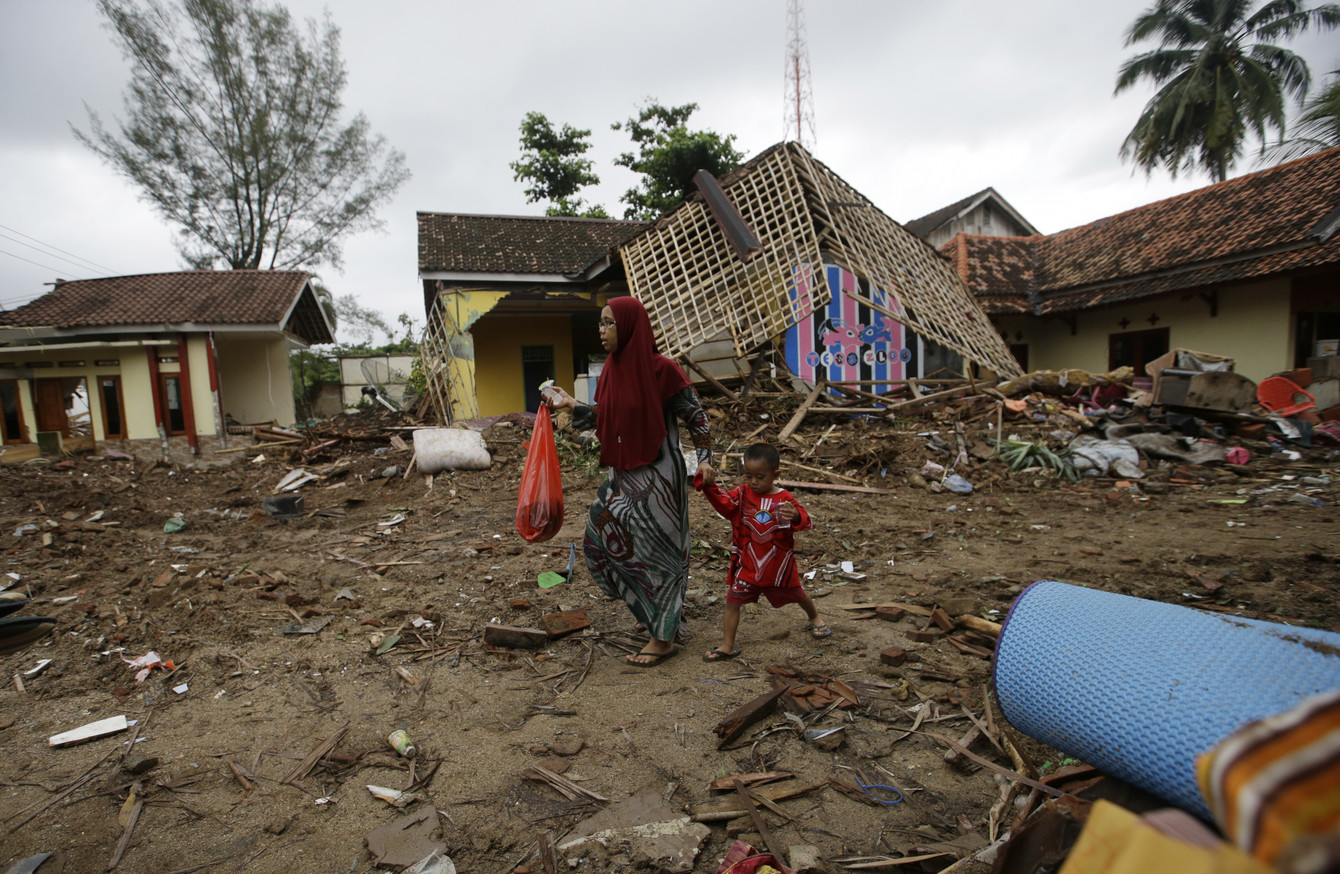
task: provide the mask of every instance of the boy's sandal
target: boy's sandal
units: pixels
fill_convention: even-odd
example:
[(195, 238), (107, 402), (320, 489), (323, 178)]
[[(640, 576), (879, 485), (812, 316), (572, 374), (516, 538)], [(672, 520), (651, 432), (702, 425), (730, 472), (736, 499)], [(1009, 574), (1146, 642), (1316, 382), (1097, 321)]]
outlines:
[(703, 656), (703, 660), (707, 662), (713, 662), (733, 659), (742, 654), (742, 648), (737, 647), (730, 651), (725, 651), (715, 647), (710, 650)]
[(832, 631), (824, 621), (817, 624), (812, 624), (808, 627), (813, 638), (820, 639), (825, 638), (831, 635)]

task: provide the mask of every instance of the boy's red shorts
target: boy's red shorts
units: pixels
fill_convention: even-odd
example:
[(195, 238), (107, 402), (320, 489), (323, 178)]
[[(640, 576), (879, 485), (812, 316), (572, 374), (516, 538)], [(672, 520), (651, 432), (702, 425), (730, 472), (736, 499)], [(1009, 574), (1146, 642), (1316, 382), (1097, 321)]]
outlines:
[(775, 608), (804, 600), (806, 593), (803, 586), (757, 586), (737, 580), (729, 587), (726, 602), (738, 605), (758, 602), (761, 596), (766, 597), (771, 606)]

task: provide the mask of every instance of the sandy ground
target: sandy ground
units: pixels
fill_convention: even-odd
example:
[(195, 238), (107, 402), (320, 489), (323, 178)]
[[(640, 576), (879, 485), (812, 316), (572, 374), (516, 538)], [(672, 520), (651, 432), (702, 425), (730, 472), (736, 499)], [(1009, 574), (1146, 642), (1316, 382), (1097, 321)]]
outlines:
[[(906, 481), (927, 460), (948, 460), (917, 433), (935, 423), (891, 425), (843, 425), (807, 456), (829, 423), (815, 423), (790, 444), (784, 477), (887, 489), (888, 495), (799, 489), (817, 528), (799, 536), (800, 563), (834, 636), (811, 639), (799, 608), (747, 610), (741, 626), (739, 660), (707, 665), (700, 656), (719, 640), (728, 526), (699, 499), (691, 507), (694, 566), (689, 588), (687, 638), (680, 655), (649, 671), (625, 664), (633, 624), (622, 604), (603, 599), (579, 562), (572, 582), (541, 590), (537, 574), (563, 568), (601, 474), (572, 451), (565, 453), (566, 525), (550, 543), (526, 544), (513, 525), (522, 454), (505, 430), (492, 432), (498, 455), (490, 471), (381, 478), (411, 455), (381, 440), (350, 441), (304, 458), (294, 449), (232, 454), (230, 462), (192, 468), (92, 457), (0, 469), (0, 574), (33, 598), (23, 614), (58, 618), (53, 635), (0, 659), (7, 682), (0, 694), (0, 866), (42, 851), (55, 854), (39, 871), (101, 872), (115, 856), (132, 808), (139, 809), (116, 871), (374, 872), (364, 835), (412, 811), (440, 810), (440, 838), (461, 872), (541, 871), (537, 841), (561, 837), (604, 805), (522, 776), (539, 764), (613, 803), (651, 789), (678, 809), (710, 799), (709, 781), (741, 772), (788, 771), (807, 784), (862, 774), (899, 787), (902, 804), (866, 805), (829, 787), (812, 790), (763, 815), (776, 843), (816, 846), (830, 871), (851, 855), (893, 856), (986, 843), (1001, 788), (991, 770), (951, 766), (931, 731), (958, 738), (971, 726), (963, 710), (986, 716), (989, 660), (960, 652), (943, 640), (916, 643), (917, 615), (889, 623), (845, 606), (899, 602), (998, 619), (1026, 584), (1053, 578), (1131, 595), (1339, 631), (1336, 485), (1316, 488), (1322, 507), (1289, 501), (1300, 476), (1335, 476), (1335, 453), (1316, 449), (1291, 462), (1258, 443), (1244, 468), (1151, 465), (1152, 487), (1119, 489), (1111, 478), (1071, 484), (1039, 472), (1010, 474), (998, 460), (960, 468), (978, 488), (970, 495), (935, 493)], [(773, 666), (841, 679), (859, 694), (860, 707), (827, 715), (818, 725), (845, 725), (837, 748), (806, 742), (779, 712), (752, 726), (733, 749), (719, 750), (713, 728), (735, 708), (767, 691)], [(482, 630), (491, 621), (538, 628), (541, 615), (585, 607), (591, 627), (530, 651), (487, 647)], [(303, 487), (306, 515), (283, 522), (261, 512), (262, 500), (297, 466), (322, 476)], [(647, 866), (633, 852), (587, 848), (557, 855), (565, 871), (636, 870)], [(121, 735), (51, 749), (50, 735), (121, 713), (138, 723)], [(726, 447), (767, 421), (756, 409), (715, 411), (716, 440)], [(711, 873), (735, 837), (753, 826), (714, 822), (693, 870)], [(128, 660), (152, 651), (174, 664), (139, 681)], [(414, 792), (404, 811), (372, 796), (369, 784)], [(385, 738), (403, 728), (419, 750), (412, 762), (396, 755)], [(898, 645), (912, 654), (900, 667), (881, 665), (880, 652)], [(1044, 770), (1057, 764), (1047, 750), (1023, 743)], [(849, 560), (863, 581), (823, 573)], [(303, 759), (331, 738), (332, 752), (315, 763)], [(163, 523), (180, 513), (185, 529), (167, 534)], [(305, 622), (321, 626), (312, 634), (285, 633)], [(1008, 767), (985, 743), (973, 749)]]

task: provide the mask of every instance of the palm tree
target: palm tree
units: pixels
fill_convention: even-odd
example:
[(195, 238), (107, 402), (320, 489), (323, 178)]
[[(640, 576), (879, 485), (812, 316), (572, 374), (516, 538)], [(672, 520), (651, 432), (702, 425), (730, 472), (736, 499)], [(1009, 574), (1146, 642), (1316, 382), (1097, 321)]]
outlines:
[(1172, 176), (1199, 167), (1221, 182), (1241, 155), (1250, 133), (1264, 144), (1268, 129), (1284, 134), (1286, 94), (1301, 102), (1309, 88), (1310, 74), (1302, 57), (1271, 42), (1296, 36), (1311, 26), (1330, 30), (1340, 24), (1340, 4), (1328, 3), (1309, 10), (1300, 0), (1269, 0), (1253, 13), (1254, 0), (1159, 0), (1136, 19), (1126, 35), (1126, 46), (1157, 36), (1160, 47), (1131, 58), (1121, 66), (1115, 91), (1119, 93), (1146, 77), (1159, 87), (1121, 146), (1121, 153), (1149, 173), (1162, 164)]
[(1292, 136), (1270, 147), (1267, 153), (1272, 163), (1287, 161), (1320, 151), (1340, 146), (1340, 68), (1329, 72), (1329, 81), (1311, 98), (1304, 104), (1301, 115), (1295, 120)]

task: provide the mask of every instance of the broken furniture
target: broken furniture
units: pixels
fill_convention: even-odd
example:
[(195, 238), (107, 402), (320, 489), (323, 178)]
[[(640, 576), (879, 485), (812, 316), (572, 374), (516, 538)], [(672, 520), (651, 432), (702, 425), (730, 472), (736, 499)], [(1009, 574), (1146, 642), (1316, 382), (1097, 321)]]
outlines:
[(1262, 381), (1257, 388), (1257, 398), (1261, 406), (1281, 417), (1289, 418), (1316, 408), (1315, 397), (1288, 378), (1280, 376), (1272, 376)]

